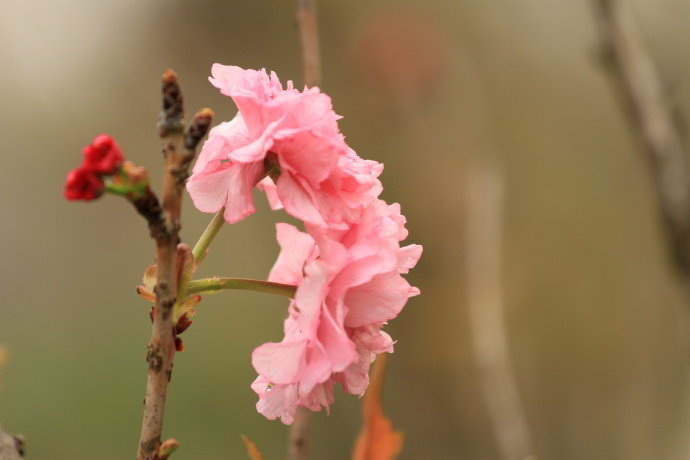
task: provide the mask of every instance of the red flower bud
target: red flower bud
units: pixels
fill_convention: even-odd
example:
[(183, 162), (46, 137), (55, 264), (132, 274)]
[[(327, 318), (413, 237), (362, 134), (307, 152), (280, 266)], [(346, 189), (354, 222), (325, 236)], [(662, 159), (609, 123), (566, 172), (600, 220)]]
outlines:
[(83, 148), (84, 159), (82, 164), (82, 168), (97, 174), (109, 175), (114, 174), (119, 166), (121, 166), (124, 160), (124, 156), (112, 137), (106, 134), (102, 134), (95, 137), (92, 143)]
[(98, 198), (103, 192), (104, 188), (104, 184), (100, 177), (90, 171), (83, 168), (78, 168), (69, 172), (65, 184), (64, 195), (67, 200), (80, 200), (89, 201)]

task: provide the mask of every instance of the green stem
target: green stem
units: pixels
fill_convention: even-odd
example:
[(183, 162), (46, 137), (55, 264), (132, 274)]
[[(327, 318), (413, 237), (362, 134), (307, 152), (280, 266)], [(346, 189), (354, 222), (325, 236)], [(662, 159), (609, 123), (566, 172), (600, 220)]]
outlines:
[(207, 250), (213, 240), (223, 225), (225, 221), (223, 216), (225, 208), (221, 208), (212, 219), (202, 234), (192, 250), (196, 266), (200, 265), (207, 253)]
[(221, 278), (216, 277), (190, 281), (187, 287), (187, 295), (200, 294), (213, 294), (227, 289), (244, 290), (267, 293), (286, 297), (290, 298), (294, 298), (297, 287), (296, 286), (266, 281), (238, 278)]
[(116, 195), (125, 196), (131, 193), (133, 189), (131, 185), (123, 185), (115, 184), (109, 181), (104, 181), (104, 188), (106, 192), (111, 193)]

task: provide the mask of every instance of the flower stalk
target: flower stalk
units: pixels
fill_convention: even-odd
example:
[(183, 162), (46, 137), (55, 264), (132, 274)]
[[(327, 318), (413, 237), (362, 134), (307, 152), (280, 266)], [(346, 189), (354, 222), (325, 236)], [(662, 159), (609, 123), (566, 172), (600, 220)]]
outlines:
[(226, 208), (221, 208), (215, 215), (206, 228), (195, 245), (192, 251), (196, 266), (200, 265), (200, 264), (206, 256), (208, 251), (209, 246), (220, 230), (225, 222), (223, 215)]
[(197, 294), (201, 295), (218, 293), (224, 290), (242, 290), (266, 293), (290, 298), (294, 298), (297, 286), (267, 281), (239, 278), (224, 278), (214, 277), (190, 281), (185, 292), (189, 295)]

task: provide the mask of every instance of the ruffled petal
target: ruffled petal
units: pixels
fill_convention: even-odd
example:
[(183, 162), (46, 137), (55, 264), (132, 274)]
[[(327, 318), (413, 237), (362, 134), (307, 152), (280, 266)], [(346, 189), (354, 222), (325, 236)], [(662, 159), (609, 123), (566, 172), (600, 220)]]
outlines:
[(259, 136), (255, 139), (229, 152), (228, 158), (234, 161), (245, 163), (260, 161), (264, 159), (267, 153), (272, 147), (274, 143), (274, 139), (273, 137), (280, 122), (280, 119), (265, 126)]
[(395, 271), (375, 276), (372, 280), (362, 285), (351, 288), (346, 293), (344, 302), (348, 310), (345, 323), (349, 327), (356, 327), (374, 323), (383, 323), (397, 316), (407, 301), (413, 291), (409, 283)]
[(256, 348), (252, 354), (252, 364), (257, 372), (272, 383), (277, 384), (294, 383), (306, 365), (306, 348), (308, 344), (306, 340), (295, 342), (267, 343)]
[(233, 164), (231, 169), (232, 173), (228, 178), (228, 190), (226, 206), (224, 216), (226, 221), (232, 224), (240, 221), (255, 211), (252, 194), (252, 191), (259, 178), (263, 170), (263, 164), (260, 162), (257, 163), (241, 164)]
[(277, 191), (276, 186), (273, 181), (270, 177), (266, 177), (257, 184), (257, 188), (263, 191), (266, 195), (270, 206), (272, 210), (276, 210), (283, 209), (283, 205), (278, 195)]
[(315, 186), (327, 178), (336, 166), (339, 158), (345, 151), (345, 146), (310, 129), (295, 129), (293, 130), (284, 130), (276, 133), (276, 143), (273, 150), (278, 156), (282, 169), (304, 178), (311, 184)]
[(357, 355), (354, 344), (348, 335), (342, 324), (337, 323), (328, 310), (324, 308), (317, 336), (320, 344), (324, 347), (331, 365), (331, 372), (339, 372), (345, 369), (352, 363), (357, 360)]
[(233, 166), (228, 164), (212, 172), (192, 175), (187, 182), (186, 187), (196, 208), (203, 212), (216, 212), (222, 208), (226, 203), (228, 194), (228, 189), (231, 179), (236, 174), (238, 166)]
[(228, 159), (228, 154), (238, 147), (246, 144), (250, 141), (245, 122), (241, 115), (237, 114), (230, 122), (223, 122), (211, 129), (207, 140), (203, 145), (193, 169), (193, 173), (197, 174), (201, 173), (208, 168), (215, 170), (220, 162)]
[(408, 273), (410, 269), (414, 268), (418, 261), (421, 256), (423, 249), (421, 245), (412, 244), (401, 248), (398, 253), (398, 269), (400, 273)]
[(301, 184), (289, 173), (283, 172), (280, 176), (276, 185), (279, 197), (284, 206), (287, 213), (303, 221), (312, 223), (322, 226), (328, 226), (315, 206), (311, 196), (305, 187)]
[(313, 238), (309, 235), (300, 231), (295, 227), (291, 225), (279, 222), (276, 226), (277, 239), (281, 248), (280, 254), (269, 275), (268, 280), (274, 282), (295, 285), (299, 285), (302, 281), (304, 277), (303, 269), (306, 262), (313, 255), (315, 248), (315, 244)]
[(298, 311), (296, 318), (297, 323), (302, 334), (311, 339), (315, 337), (321, 310), (328, 287), (328, 273), (321, 263), (315, 262), (305, 267), (305, 277), (302, 283), (298, 287), (296, 292), (295, 301)]
[(276, 385), (272, 384), (261, 375), (251, 384), (252, 388), (260, 398), (256, 405), (257, 411), (270, 420), (274, 420), (279, 417), (283, 423), (289, 425), (293, 423), (295, 413), (299, 399), (298, 396), (298, 384)]

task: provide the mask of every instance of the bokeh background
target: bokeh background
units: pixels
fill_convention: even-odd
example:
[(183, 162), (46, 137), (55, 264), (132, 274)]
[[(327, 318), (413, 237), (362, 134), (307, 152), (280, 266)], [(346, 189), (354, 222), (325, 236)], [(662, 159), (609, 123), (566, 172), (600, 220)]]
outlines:
[[(384, 404), (388, 413), (407, 437), (401, 459), (500, 459), (472, 346), (466, 295), (466, 182), (475, 164), (489, 158), (503, 172), (504, 190), (501, 274), (510, 351), (536, 457), (543, 460), (690, 459), (690, 322), (686, 294), (669, 263), (647, 164), (601, 66), (596, 26), (589, 2), (533, 0), (322, 0), (318, 5), (325, 90), (331, 95), (349, 143), (362, 156), (386, 163), (384, 199), (401, 203), (408, 220), (409, 242), (424, 244), (425, 254), (408, 279), (423, 290), (387, 328), (398, 343), (390, 362)], [(9, 432), (25, 434), (29, 458), (132, 458), (136, 449), (145, 383), (145, 347), (149, 337), (148, 305), (134, 291), (144, 268), (154, 259), (144, 222), (122, 201), (110, 196), (94, 204), (68, 203), (61, 197), (65, 173), (80, 161), (80, 149), (101, 131), (114, 135), (130, 159), (148, 166), (157, 182), (161, 162), (155, 124), (159, 106), (159, 79), (165, 68), (174, 67), (181, 79), (189, 113), (208, 105), (225, 121), (236, 113), (233, 104), (206, 81), (214, 62), (275, 70), (282, 79), (301, 83), (300, 51), (292, 1), (208, 0), (0, 0), (0, 228), (0, 343), (11, 355), (0, 379), (0, 421)], [(259, 445), (268, 459), (283, 458), (286, 428), (255, 413), (250, 353), (259, 343), (279, 339), (286, 301), (259, 294), (232, 292), (204, 298), (193, 326), (184, 336), (187, 350), (177, 356), (164, 432), (183, 443), (174, 459), (246, 459), (239, 434), (246, 434)], [(690, 114), (689, 2), (685, 0), (629, 0), (670, 92), (669, 100)], [(202, 270), (205, 275), (265, 277), (278, 252), (272, 223), (286, 219), (257, 196), (258, 212), (246, 221), (223, 229)], [(348, 459), (359, 425), (359, 399), (340, 393), (330, 413), (314, 416), (313, 459)], [(186, 202), (183, 240), (192, 244), (210, 219)]]

